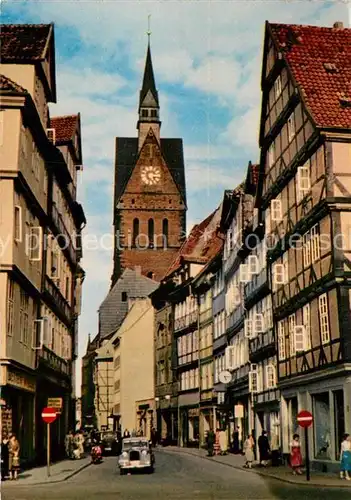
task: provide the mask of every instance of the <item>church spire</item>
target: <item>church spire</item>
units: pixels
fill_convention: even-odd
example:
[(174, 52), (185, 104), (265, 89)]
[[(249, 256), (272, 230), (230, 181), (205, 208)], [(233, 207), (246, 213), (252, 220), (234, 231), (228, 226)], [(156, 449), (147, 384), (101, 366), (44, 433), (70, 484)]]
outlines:
[(148, 42), (145, 66), (144, 71), (142, 87), (140, 92), (139, 107), (138, 114), (139, 112), (139, 119), (137, 124), (137, 128), (139, 131), (139, 151), (151, 127), (156, 138), (159, 140), (161, 123), (159, 117), (159, 108), (160, 110), (158, 95), (156, 88), (155, 80), (151, 56), (150, 37), (151, 33), (150, 28), (150, 15), (148, 21), (149, 22), (147, 34), (148, 36)]

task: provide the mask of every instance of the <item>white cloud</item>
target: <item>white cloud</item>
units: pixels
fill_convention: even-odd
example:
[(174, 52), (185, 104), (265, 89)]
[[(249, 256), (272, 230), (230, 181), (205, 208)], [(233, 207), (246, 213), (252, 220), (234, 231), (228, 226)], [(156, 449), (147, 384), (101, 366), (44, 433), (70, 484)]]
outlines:
[(258, 152), (258, 140), (260, 117), (260, 110), (256, 107), (250, 107), (242, 114), (233, 118), (227, 126), (225, 130), (221, 135), (221, 139), (225, 141), (233, 144), (233, 147), (238, 146), (246, 149), (249, 156), (254, 152)]

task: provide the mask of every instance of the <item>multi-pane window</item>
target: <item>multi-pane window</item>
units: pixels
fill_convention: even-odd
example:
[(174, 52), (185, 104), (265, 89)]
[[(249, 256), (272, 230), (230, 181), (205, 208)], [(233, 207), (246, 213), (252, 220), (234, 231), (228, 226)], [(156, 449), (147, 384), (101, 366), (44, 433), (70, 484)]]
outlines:
[(287, 121), (288, 131), (288, 137), (290, 143), (294, 137), (296, 133), (295, 119), (294, 112), (289, 116), (289, 117)]
[(285, 325), (284, 320), (283, 320), (278, 323), (278, 356), (280, 360), (284, 360), (286, 358), (285, 339)]
[(189, 370), (185, 372), (181, 373), (180, 380), (180, 388), (182, 391), (185, 390), (189, 390), (197, 388), (199, 384), (198, 385), (199, 379), (199, 373), (198, 368), (190, 370)]
[(272, 221), (276, 221), (277, 222), (282, 220), (282, 204), (281, 200), (277, 199), (273, 199), (271, 203), (271, 215)]
[(282, 92), (282, 83), (281, 74), (280, 76), (279, 74), (274, 83), (274, 86), (275, 98), (278, 99)]
[(243, 283), (248, 283), (250, 280), (250, 272), (248, 264), (241, 264), (240, 267), (240, 282)]
[(268, 165), (269, 167), (273, 166), (273, 165), (275, 161), (275, 143), (273, 142), (270, 146), (268, 150)]
[(250, 368), (249, 377), (249, 391), (252, 393), (257, 393), (258, 391), (259, 386), (258, 379), (258, 374), (257, 365), (252, 364)]
[(259, 261), (257, 256), (255, 255), (250, 255), (248, 258), (248, 270), (251, 275), (255, 275), (259, 273)]
[(294, 328), (294, 349), (295, 353), (305, 351), (305, 327), (302, 325), (296, 325)]
[(305, 166), (302, 166), (298, 167), (297, 172), (297, 197), (298, 201), (301, 201), (304, 196), (309, 192), (311, 188), (310, 169), (309, 165)]
[(327, 294), (324, 294), (319, 296), (318, 300), (319, 308), (319, 317), (321, 332), (321, 340), (322, 344), (328, 343), (330, 340), (330, 330), (328, 310), (328, 303)]
[(266, 366), (266, 380), (267, 388), (270, 389), (271, 389), (275, 388), (276, 384), (276, 377), (275, 366), (270, 364)]
[(306, 304), (303, 308), (303, 325), (305, 329), (305, 349), (307, 350), (311, 349), (311, 325), (310, 308), (310, 304)]
[(15, 241), (20, 242), (22, 241), (22, 209), (20, 206), (16, 205), (14, 209), (14, 237)]
[(304, 267), (306, 267), (310, 266), (311, 262), (311, 244), (310, 235), (308, 231), (307, 233), (303, 235), (303, 253)]
[(8, 337), (13, 335), (14, 320), (14, 313), (15, 291), (15, 284), (13, 280), (9, 279), (8, 280), (8, 299), (7, 320), (7, 333)]
[(31, 228), (30, 226), (30, 231), (29, 242), (30, 246), (29, 248), (30, 252), (29, 256), (30, 260), (35, 261), (40, 261), (42, 257), (42, 239), (43, 235), (42, 228), (39, 226), (32, 226)]
[(285, 284), (287, 280), (285, 267), (284, 264), (275, 264), (273, 267), (273, 287), (275, 287), (279, 285)]
[(312, 262), (319, 260), (320, 256), (320, 241), (318, 229), (318, 225), (316, 225), (311, 228), (310, 232), (311, 236), (311, 258)]
[(291, 314), (288, 319), (289, 331), (289, 338), (290, 352), (290, 356), (294, 356), (296, 354), (295, 347), (295, 334), (296, 318), (295, 314)]

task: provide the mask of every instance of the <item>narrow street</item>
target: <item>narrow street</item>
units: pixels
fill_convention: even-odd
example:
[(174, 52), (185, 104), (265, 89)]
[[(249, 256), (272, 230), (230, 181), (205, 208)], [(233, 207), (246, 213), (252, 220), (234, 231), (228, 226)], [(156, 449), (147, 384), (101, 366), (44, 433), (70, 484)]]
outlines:
[(307, 499), (332, 500), (345, 500), (350, 498), (350, 491), (340, 489), (319, 489), (315, 487), (296, 486), (261, 477), (252, 473), (232, 468), (195, 457), (171, 453), (164, 450), (156, 452), (156, 470), (154, 474), (133, 474), (125, 476), (120, 476), (116, 464), (116, 458), (112, 457), (106, 458), (103, 463), (97, 466), (90, 466), (72, 478), (64, 482), (30, 487), (16, 483), (5, 483), (2, 490), (4, 500), (38, 500), (50, 498), (52, 500), (90, 500), (101, 499), (106, 500), (120, 498), (128, 500), (150, 499), (185, 500), (194, 499), (232, 500), (239, 499), (262, 500), (278, 499), (301, 500)]

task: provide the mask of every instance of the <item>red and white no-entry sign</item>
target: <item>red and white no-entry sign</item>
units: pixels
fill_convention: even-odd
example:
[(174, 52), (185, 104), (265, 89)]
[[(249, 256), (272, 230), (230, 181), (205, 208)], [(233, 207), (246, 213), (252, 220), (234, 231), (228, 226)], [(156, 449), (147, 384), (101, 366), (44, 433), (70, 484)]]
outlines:
[(47, 407), (45, 408), (44, 408), (41, 415), (45, 423), (50, 424), (55, 421), (57, 417), (57, 413), (55, 408)]
[(300, 426), (304, 428), (309, 427), (312, 425), (313, 420), (313, 416), (310, 412), (306, 410), (303, 410), (299, 412), (297, 416), (297, 421), (299, 425)]

